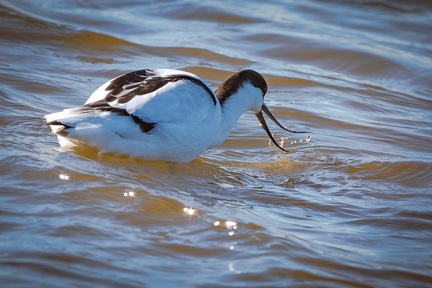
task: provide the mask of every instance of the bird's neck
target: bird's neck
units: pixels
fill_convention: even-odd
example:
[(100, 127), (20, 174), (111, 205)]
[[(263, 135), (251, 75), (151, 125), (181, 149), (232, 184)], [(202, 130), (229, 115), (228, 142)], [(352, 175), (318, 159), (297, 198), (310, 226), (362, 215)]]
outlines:
[[(249, 110), (253, 109), (254, 105), (252, 98), (248, 94), (248, 89), (242, 89), (232, 95), (229, 95), (229, 97), (224, 97), (221, 103), (221, 108), (222, 116), (221, 123), (219, 131), (215, 136), (215, 140), (213, 142), (213, 147), (217, 146), (224, 142), (242, 114)], [(217, 95), (220, 100), (220, 95)]]

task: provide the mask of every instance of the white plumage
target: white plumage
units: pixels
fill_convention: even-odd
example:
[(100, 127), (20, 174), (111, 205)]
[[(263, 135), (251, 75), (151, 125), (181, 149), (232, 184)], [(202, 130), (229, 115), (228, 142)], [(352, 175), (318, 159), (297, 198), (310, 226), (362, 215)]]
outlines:
[(165, 69), (147, 69), (124, 74), (109, 81), (98, 88), (82, 106), (65, 110), (45, 116), (47, 123), (58, 136), (60, 145), (64, 146), (85, 144), (96, 148), (102, 153), (110, 153), (147, 159), (180, 162), (188, 162), (199, 156), (204, 150), (221, 144), (227, 137), (240, 116), (247, 110), (255, 114), (271, 139), (280, 149), (285, 150), (277, 144), (269, 131), (262, 115), (262, 110), (277, 124), (284, 129), (271, 114), (263, 102), (267, 87), (265, 80), (260, 74), (252, 70), (244, 70), (233, 75), (214, 92), (196, 75), (184, 71)]

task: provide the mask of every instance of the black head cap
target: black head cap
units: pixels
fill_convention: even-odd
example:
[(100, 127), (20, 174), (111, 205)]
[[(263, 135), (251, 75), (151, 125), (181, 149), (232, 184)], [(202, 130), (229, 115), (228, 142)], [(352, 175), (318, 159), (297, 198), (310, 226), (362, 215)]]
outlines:
[(235, 94), (239, 88), (243, 86), (247, 82), (248, 82), (255, 87), (259, 88), (262, 92), (263, 97), (267, 91), (267, 84), (265, 80), (262, 75), (255, 71), (250, 69), (246, 69), (239, 72), (233, 75), (223, 83), (216, 89), (215, 93), (219, 100), (221, 104), (231, 95)]

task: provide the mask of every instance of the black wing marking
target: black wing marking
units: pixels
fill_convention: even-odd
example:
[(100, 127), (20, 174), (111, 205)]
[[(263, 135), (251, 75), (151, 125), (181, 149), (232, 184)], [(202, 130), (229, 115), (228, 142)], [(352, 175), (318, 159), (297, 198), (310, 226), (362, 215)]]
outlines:
[[(106, 94), (104, 99), (85, 104), (77, 109), (77, 113), (83, 113), (91, 111), (107, 111), (115, 113), (121, 116), (125, 116), (129, 117), (139, 126), (141, 131), (148, 134), (156, 127), (156, 123), (148, 122), (144, 121), (138, 116), (129, 113), (124, 109), (110, 106), (110, 102), (117, 101), (117, 103), (122, 104), (126, 103), (135, 97), (154, 92), (169, 83), (184, 80), (190, 81), (203, 88), (211, 98), (215, 106), (218, 103), (215, 95), (201, 80), (186, 74), (177, 74), (161, 76), (156, 70), (149, 69), (145, 69), (124, 74), (112, 80), (109, 85), (105, 88)], [(51, 125), (63, 125), (62, 131), (74, 127), (56, 120), (46, 124)]]
[(129, 116), (135, 123), (139, 125), (141, 131), (148, 134), (156, 127), (156, 123), (147, 122), (143, 120), (137, 116), (132, 114), (130, 114), (124, 109), (113, 107), (111, 107), (105, 100), (101, 100), (99, 101), (83, 105), (82, 108), (85, 109), (92, 109), (96, 111), (107, 111), (115, 113), (121, 116)]
[[(81, 113), (83, 114), (94, 111), (108, 111), (116, 114), (120, 116), (131, 117), (132, 120), (139, 126), (141, 131), (148, 134), (156, 127), (156, 123), (147, 122), (143, 120), (137, 116), (129, 113), (124, 109), (109, 106), (109, 104), (105, 100), (101, 100), (88, 104), (86, 104), (80, 107), (74, 109), (78, 115)], [(47, 122), (46, 125), (51, 125), (64, 126), (57, 130), (56, 131), (57, 134), (66, 134), (67, 129), (74, 128), (74, 126), (64, 123), (60, 120), (52, 120), (54, 121)]]
[(207, 91), (215, 106), (217, 101), (215, 96), (211, 90), (200, 80), (191, 76), (183, 74), (179, 74), (163, 76), (160, 76), (150, 69), (145, 69), (132, 72), (125, 74), (114, 79), (105, 89), (108, 93), (106, 94), (105, 99), (108, 103), (117, 100), (118, 103), (127, 103), (136, 96), (144, 95), (156, 91), (169, 83), (181, 80), (188, 80), (198, 85)]

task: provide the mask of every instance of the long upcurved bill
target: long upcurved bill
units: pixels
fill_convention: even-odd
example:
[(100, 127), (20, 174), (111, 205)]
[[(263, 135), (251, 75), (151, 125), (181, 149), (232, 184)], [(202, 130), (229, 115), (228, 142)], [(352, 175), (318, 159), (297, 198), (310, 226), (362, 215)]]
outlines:
[[(262, 111), (264, 111), (271, 120), (281, 128), (286, 131), (293, 133), (308, 133), (305, 131), (296, 131), (290, 130), (281, 125), (277, 120), (271, 113), (268, 109), (266, 105), (263, 103), (262, 107)], [(261, 124), (261, 119), (260, 122)]]
[[(262, 111), (260, 111), (256, 116), (258, 119), (260, 123), (260, 125), (266, 132), (269, 137), (276, 146), (283, 151), (288, 153), (289, 151), (281, 147), (276, 141), (270, 131), (263, 116)], [(269, 112), (267, 108), (265, 108), (267, 110), (264, 110), (265, 104), (264, 106), (263, 104), (263, 109), (266, 114), (269, 115), (270, 113), (271, 117), (270, 118), (274, 121), (276, 121), (272, 119), (275, 119), (273, 115)]]

